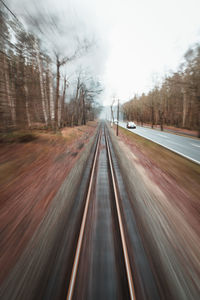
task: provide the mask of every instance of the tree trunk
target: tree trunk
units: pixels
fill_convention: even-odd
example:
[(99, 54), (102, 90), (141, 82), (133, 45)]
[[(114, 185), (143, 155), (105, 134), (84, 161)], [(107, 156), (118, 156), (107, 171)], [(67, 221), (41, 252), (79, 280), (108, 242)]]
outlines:
[(52, 125), (53, 125), (53, 123), (55, 120), (55, 105), (54, 101), (53, 88), (53, 80), (51, 71), (49, 69), (48, 73), (49, 81), (49, 93), (50, 109), (50, 117)]
[(159, 120), (160, 126), (160, 130), (163, 131), (163, 113), (164, 115), (163, 111), (159, 110)]
[(187, 110), (187, 105), (188, 107), (187, 102), (187, 94), (185, 90), (184, 89), (183, 96), (183, 116), (182, 123), (182, 127), (185, 127), (186, 126), (186, 122)]
[(58, 109), (59, 97), (59, 93), (60, 77), (60, 63), (58, 57), (57, 58), (57, 68), (56, 83), (56, 92), (55, 107), (55, 116), (54, 129), (57, 129), (58, 127)]
[(75, 104), (75, 121), (73, 117), (73, 125), (76, 124), (74, 125), (78, 125), (79, 119), (79, 105), (80, 89), (80, 78), (78, 77), (77, 85), (76, 89)]
[(7, 102), (9, 106), (11, 115), (12, 124), (15, 128), (16, 124), (16, 115), (14, 102), (10, 95), (9, 76), (8, 78), (8, 66), (7, 64), (5, 55), (3, 55), (4, 59), (4, 66), (5, 82), (5, 86), (6, 92)]
[(24, 85), (25, 102), (26, 111), (27, 123), (27, 124), (30, 129), (31, 126), (31, 121), (29, 109), (28, 94), (28, 89), (26, 83)]
[(39, 73), (40, 89), (41, 95), (42, 107), (44, 119), (46, 126), (47, 124), (47, 114), (46, 110), (45, 95), (43, 81), (42, 66), (40, 57), (38, 44), (36, 42), (35, 46), (36, 50), (36, 54), (38, 66)]
[(82, 106), (83, 113), (82, 124), (85, 125), (86, 125), (86, 118), (85, 105), (85, 98), (83, 93), (82, 98), (82, 102), (83, 108)]
[(66, 93), (67, 81), (65, 76), (64, 80), (63, 93), (62, 97), (61, 112), (61, 125), (63, 128), (64, 120), (64, 109), (65, 97)]
[(49, 127), (51, 124), (51, 119), (50, 104), (50, 90), (49, 86), (50, 84), (49, 71), (47, 71), (46, 74), (46, 83), (45, 88), (46, 92), (47, 106), (47, 123)]
[(152, 104), (151, 109), (151, 127), (153, 130), (154, 124), (154, 108)]

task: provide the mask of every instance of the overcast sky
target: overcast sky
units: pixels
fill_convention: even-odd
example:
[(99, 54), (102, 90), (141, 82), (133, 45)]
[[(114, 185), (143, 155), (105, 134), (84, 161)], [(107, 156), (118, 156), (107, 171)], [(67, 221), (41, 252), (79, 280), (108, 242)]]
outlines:
[[(200, 0), (40, 0), (38, 3), (41, 13), (44, 9), (56, 12), (62, 17), (62, 21), (69, 25), (76, 22), (76, 30), (85, 30), (90, 36), (94, 36), (98, 43), (98, 47), (95, 48), (90, 58), (87, 62), (105, 86), (105, 91), (103, 97), (104, 104), (109, 104), (112, 100), (113, 94), (122, 101), (128, 100), (136, 93), (148, 92), (152, 87), (154, 82), (156, 82), (171, 70), (175, 71), (182, 60), (184, 54), (190, 46), (200, 42)], [(25, 0), (9, 0), (10, 5), (16, 13), (21, 14), (24, 7), (33, 11), (32, 5), (33, 1)]]

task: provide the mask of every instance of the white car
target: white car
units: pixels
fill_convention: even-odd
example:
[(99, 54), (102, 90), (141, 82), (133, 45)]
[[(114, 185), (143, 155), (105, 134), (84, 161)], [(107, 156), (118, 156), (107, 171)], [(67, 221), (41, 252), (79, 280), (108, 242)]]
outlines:
[(127, 122), (127, 128), (135, 129), (136, 128), (136, 124), (133, 122)]

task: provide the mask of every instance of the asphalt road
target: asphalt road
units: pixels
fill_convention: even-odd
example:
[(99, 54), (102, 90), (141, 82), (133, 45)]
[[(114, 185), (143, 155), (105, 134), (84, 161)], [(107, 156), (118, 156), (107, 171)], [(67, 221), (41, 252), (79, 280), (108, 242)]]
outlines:
[[(163, 146), (169, 149), (182, 156), (187, 158), (196, 163), (200, 164), (200, 140), (195, 139), (181, 136), (165, 132), (158, 131), (153, 129), (142, 127), (138, 125), (136, 129), (126, 129), (133, 132), (158, 144)], [(126, 123), (124, 122), (119, 122), (119, 126), (126, 128)]]

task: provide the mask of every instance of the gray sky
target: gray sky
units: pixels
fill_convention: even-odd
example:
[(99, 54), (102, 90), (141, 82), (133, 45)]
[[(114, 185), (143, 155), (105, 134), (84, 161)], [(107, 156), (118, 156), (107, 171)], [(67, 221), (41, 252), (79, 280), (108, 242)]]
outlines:
[[(200, 8), (200, 0), (91, 0), (39, 0), (38, 4), (40, 11), (55, 12), (60, 16), (62, 26), (67, 28), (71, 27), (75, 28), (75, 31), (84, 33), (90, 37), (95, 37), (97, 44), (88, 56), (75, 64), (84, 64), (105, 84), (105, 91), (102, 97), (104, 104), (111, 103), (113, 94), (123, 102), (127, 100), (136, 93), (148, 92), (156, 82), (171, 70), (175, 71), (182, 60), (184, 54), (190, 46), (200, 42), (200, 20), (199, 16)], [(10, 0), (10, 6), (16, 13), (21, 14), (24, 7), (34, 13), (33, 1), (25, 0)], [(64, 46), (67, 40), (63, 34), (63, 43), (60, 38), (60, 45)]]

